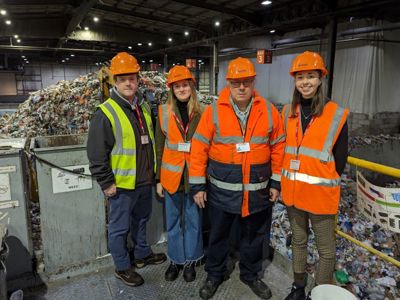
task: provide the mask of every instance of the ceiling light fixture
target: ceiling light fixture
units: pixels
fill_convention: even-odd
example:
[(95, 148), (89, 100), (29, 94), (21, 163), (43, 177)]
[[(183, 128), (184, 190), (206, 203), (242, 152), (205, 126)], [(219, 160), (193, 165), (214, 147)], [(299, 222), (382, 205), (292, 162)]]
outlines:
[(273, 29), (269, 31), (271, 34), (275, 33), (275, 29)]
[(189, 34), (188, 30), (187, 32), (186, 30), (184, 33), (185, 36), (188, 36)]
[(21, 58), (25, 58), (24, 54), (23, 56), (22, 54)]
[(129, 48), (131, 51), (132, 47), (133, 46), (128, 46), (128, 50)]
[(18, 39), (16, 40), (18, 44), (19, 43), (21, 42), (21, 39)]
[(67, 58), (65, 58), (66, 61), (70, 61), (69, 60), (68, 56)]
[(11, 25), (12, 21), (11, 23), (11, 20), (7, 20), (6, 19), (5, 24), (10, 25)]
[(145, 63), (145, 60), (142, 60), (142, 63)]
[(272, 4), (272, 1), (264, 1), (260, 4), (267, 6), (265, 5), (268, 5)]
[(152, 58), (151, 60), (149, 60), (150, 63), (154, 63), (153, 62)]
[(84, 27), (85, 32), (86, 31), (89, 31), (89, 27), (85, 26), (87, 27)]
[(149, 41), (148, 46), (152, 46), (152, 42), (150, 42)]
[(2, 15), (6, 15), (7, 13), (7, 11), (3, 9), (1, 10), (0, 11), (1, 16)]
[(63, 63), (65, 63), (65, 60), (60, 61)]
[(99, 20), (99, 18), (97, 17), (93, 17), (93, 21), (96, 22), (100, 21)]
[(219, 27), (220, 26), (220, 22), (218, 21), (216, 21), (215, 24), (216, 27)]
[(19, 35), (14, 35), (14, 38), (17, 39), (19, 38)]
[(172, 38), (171, 37), (167, 39), (169, 40), (167, 41), (172, 42)]
[(76, 56), (74, 54), (70, 54), (71, 58), (72, 57)]
[(142, 43), (138, 42), (140, 43), (137, 43), (138, 46), (142, 46)]

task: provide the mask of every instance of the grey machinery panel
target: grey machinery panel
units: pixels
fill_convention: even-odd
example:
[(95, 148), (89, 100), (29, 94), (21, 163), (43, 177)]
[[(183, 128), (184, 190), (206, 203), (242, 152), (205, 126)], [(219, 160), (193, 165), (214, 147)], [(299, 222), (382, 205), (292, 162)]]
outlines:
[(8, 280), (13, 279), (24, 273), (32, 271), (32, 258), (33, 250), (30, 232), (30, 222), (28, 218), (29, 209), (26, 199), (26, 169), (25, 158), (23, 150), (26, 144), (26, 139), (22, 138), (17, 138), (13, 139), (0, 139), (0, 222), (6, 225), (8, 232), (8, 236), (6, 240), (10, 248), (10, 252), (6, 260), (7, 274)]
[[(89, 272), (98, 268), (99, 258), (107, 254), (106, 219), (104, 196), (97, 183), (93, 180), (86, 180), (86, 184), (82, 184), (83, 188), (79, 190), (81, 178), (68, 172), (64, 172), (37, 159), (36, 166), (41, 216), (41, 224), (45, 270), (45, 274), (67, 274), (78, 269), (84, 272)], [(84, 173), (89, 174), (88, 167), (88, 161), (86, 153), (86, 135), (70, 135), (68, 136), (60, 136), (38, 137), (31, 140), (31, 150), (39, 157), (57, 166), (77, 168), (86, 165)], [(91, 187), (87, 186), (87, 181), (91, 182)]]

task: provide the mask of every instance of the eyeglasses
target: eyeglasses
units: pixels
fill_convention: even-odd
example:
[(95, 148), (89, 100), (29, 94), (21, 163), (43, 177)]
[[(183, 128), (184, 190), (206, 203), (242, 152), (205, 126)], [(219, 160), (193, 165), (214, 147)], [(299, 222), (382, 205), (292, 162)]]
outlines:
[(254, 79), (246, 79), (248, 80), (238, 81), (234, 80), (236, 81), (230, 81), (230, 85), (234, 88), (239, 88), (243, 83), (243, 86), (247, 88), (248, 87), (254, 82)]

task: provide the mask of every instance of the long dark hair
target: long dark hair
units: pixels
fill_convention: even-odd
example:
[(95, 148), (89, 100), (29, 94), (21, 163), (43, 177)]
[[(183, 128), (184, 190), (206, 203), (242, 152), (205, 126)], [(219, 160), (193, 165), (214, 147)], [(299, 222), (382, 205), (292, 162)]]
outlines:
[[(315, 117), (317, 117), (321, 115), (323, 111), (325, 104), (331, 99), (329, 99), (325, 96), (324, 91), (323, 84), (321, 76), (321, 72), (319, 70), (319, 77), (321, 81), (321, 83), (317, 89), (316, 93), (311, 100), (312, 101), (311, 108), (311, 114)], [(291, 106), (291, 113), (290, 117), (296, 117), (296, 111), (297, 105), (301, 102), (302, 96), (295, 86), (294, 88)]]

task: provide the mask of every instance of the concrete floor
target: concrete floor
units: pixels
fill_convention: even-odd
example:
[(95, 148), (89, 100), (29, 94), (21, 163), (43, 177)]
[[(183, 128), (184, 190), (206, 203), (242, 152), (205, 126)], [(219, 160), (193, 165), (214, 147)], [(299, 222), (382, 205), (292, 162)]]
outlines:
[[(203, 265), (197, 268), (197, 277), (195, 281), (190, 283), (186, 283), (181, 276), (174, 282), (166, 282), (164, 278), (164, 273), (168, 266), (168, 261), (163, 264), (156, 266), (148, 266), (138, 271), (144, 278), (145, 284), (139, 287), (129, 287), (125, 285), (118, 279), (114, 277), (113, 269), (109, 268), (102, 271), (52, 283), (42, 288), (25, 292), (24, 299), (31, 300), (83, 300), (126, 300), (130, 299), (141, 300), (156, 300), (201, 299), (198, 293), (199, 289), (206, 277), (206, 273)], [(219, 300), (223, 299), (236, 300), (251, 300), (259, 299), (250, 289), (239, 280), (238, 262), (236, 263), (235, 268), (228, 280), (221, 285), (212, 299)], [(263, 281), (270, 287), (273, 293), (272, 300), (282, 300), (289, 293), (292, 280), (277, 264), (266, 261), (264, 265), (267, 265)], [(153, 247), (154, 251), (165, 250), (165, 245)]]

